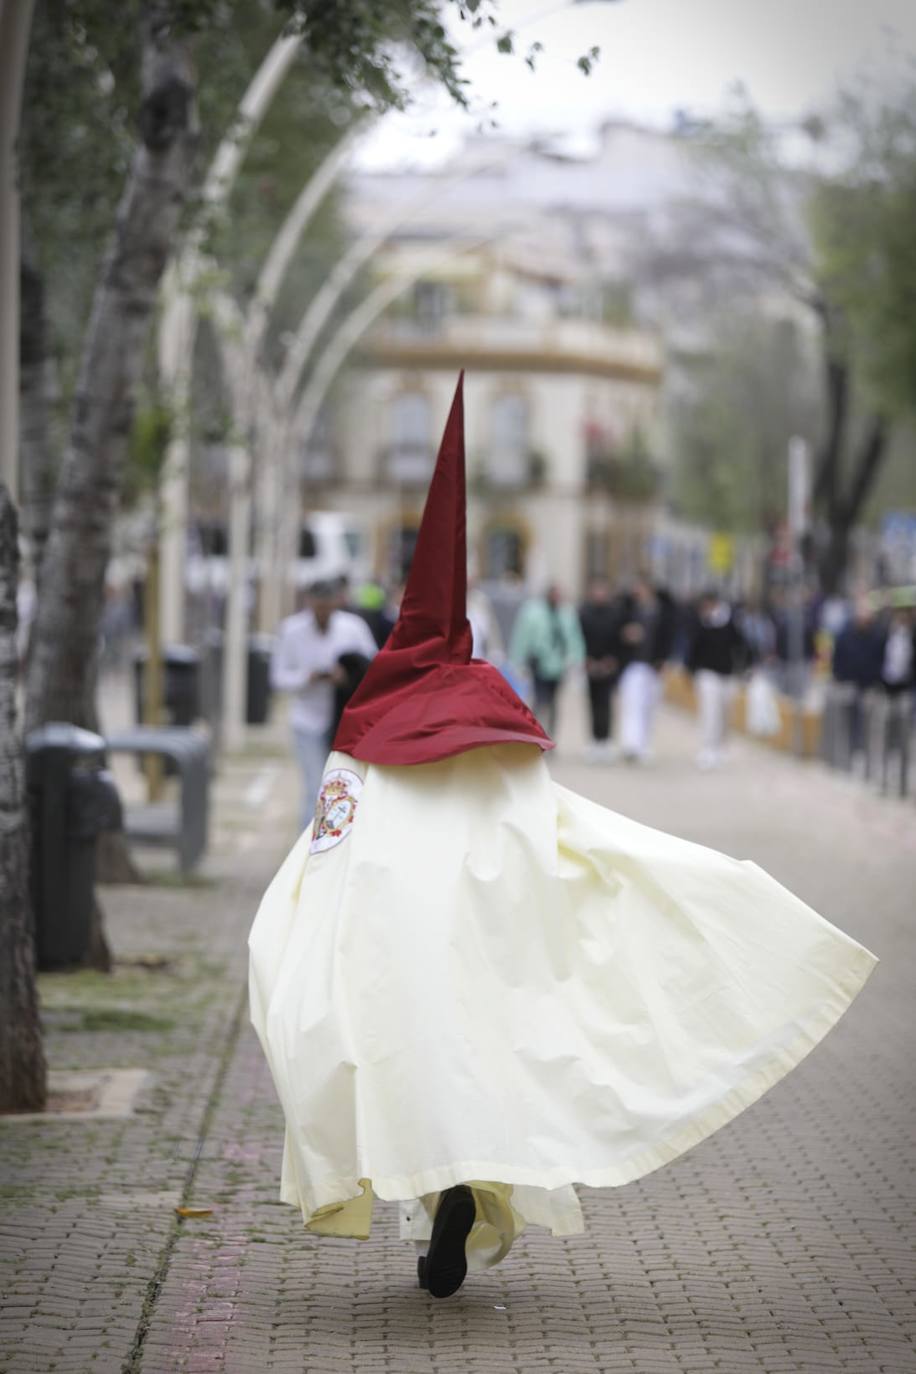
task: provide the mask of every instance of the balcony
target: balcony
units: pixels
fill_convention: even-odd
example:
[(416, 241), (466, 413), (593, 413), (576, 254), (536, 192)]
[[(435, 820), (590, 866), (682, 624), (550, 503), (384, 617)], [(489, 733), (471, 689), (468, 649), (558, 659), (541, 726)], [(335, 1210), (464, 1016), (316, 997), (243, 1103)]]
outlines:
[(624, 502), (636, 505), (649, 503), (656, 499), (662, 486), (662, 474), (658, 466), (645, 454), (630, 452), (617, 456), (606, 453), (592, 453), (587, 457), (585, 485), (589, 492), (604, 492)]
[(500, 316), (450, 316), (438, 322), (434, 332), (412, 320), (387, 319), (374, 328), (362, 349), (364, 358), (377, 365), (420, 368), (472, 365), (478, 369), (557, 372), (606, 377), (657, 385), (662, 376), (663, 356), (657, 337), (634, 329), (618, 329), (588, 321), (557, 319), (537, 323)]
[(475, 490), (481, 493), (515, 492), (540, 487), (547, 480), (548, 466), (546, 458), (538, 451), (526, 449), (513, 449), (493, 452), (476, 464), (471, 477), (471, 484)]

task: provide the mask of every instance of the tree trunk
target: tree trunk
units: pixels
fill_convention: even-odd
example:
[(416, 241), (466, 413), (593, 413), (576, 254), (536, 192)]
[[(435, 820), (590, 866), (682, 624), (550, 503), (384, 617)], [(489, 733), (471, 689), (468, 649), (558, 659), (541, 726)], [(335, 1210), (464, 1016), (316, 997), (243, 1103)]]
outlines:
[(31, 571), (37, 588), (50, 526), (56, 469), (51, 439), (50, 412), (50, 374), (48, 357), (44, 281), (34, 254), (34, 247), (26, 222), (23, 226), (20, 268), (20, 402), (19, 447), (22, 490), (22, 527), (30, 545)]
[(825, 374), (827, 409), (827, 433), (818, 458), (812, 492), (812, 505), (823, 510), (827, 519), (832, 522), (837, 512), (843, 456), (848, 418), (850, 377), (847, 364), (830, 352), (829, 337), (825, 342), (828, 352), (825, 364)]
[(92, 728), (95, 724), (95, 669), (106, 571), (132, 413), (134, 392), (142, 367), (145, 342), (162, 274), (174, 242), (190, 178), (196, 127), (193, 77), (188, 53), (170, 29), (171, 6), (160, 0), (147, 0), (143, 10), (143, 94), (139, 117), (140, 137), (116, 219), (113, 242), (100, 273), (84, 347), (69, 443), (63, 461), (43, 568), (42, 591), (29, 667), (27, 728), (57, 719)]
[(864, 438), (860, 448), (850, 484), (849, 491), (842, 504), (842, 513), (850, 528), (858, 521), (872, 490), (887, 452), (890, 435), (890, 425), (883, 414), (873, 414), (869, 420)]
[(16, 149), (20, 120), (21, 96), (34, 0), (0, 0), (0, 476), (15, 501), (18, 494), (18, 444), (19, 260), (19, 184)]
[(43, 1050), (36, 989), (33, 935), (30, 917), (28, 882), (28, 839), (22, 743), (18, 731), (16, 696), (18, 672), (16, 597), (18, 569), (18, 534), (15, 510), (6, 487), (0, 486), (0, 1111), (42, 1110), (46, 1097), (46, 1066)]
[(849, 555), (849, 529), (843, 523), (830, 525), (826, 545), (822, 548), (819, 560), (819, 578), (821, 590), (827, 596), (839, 595), (842, 591)]
[(822, 558), (820, 572), (823, 592), (834, 595), (842, 590), (849, 557), (851, 534), (862, 513), (887, 452), (890, 435), (890, 425), (883, 415), (877, 414), (871, 417), (858, 453), (848, 492), (844, 496), (838, 492), (834, 505), (833, 515), (829, 522), (829, 539)]

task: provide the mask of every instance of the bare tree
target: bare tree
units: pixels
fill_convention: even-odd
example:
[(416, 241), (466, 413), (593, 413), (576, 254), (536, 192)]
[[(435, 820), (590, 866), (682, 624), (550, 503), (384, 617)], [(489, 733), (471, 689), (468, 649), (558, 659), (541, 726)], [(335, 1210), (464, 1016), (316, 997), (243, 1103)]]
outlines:
[(848, 560), (851, 534), (862, 515), (888, 449), (892, 427), (890, 414), (872, 398), (858, 417), (853, 402), (860, 397), (847, 313), (823, 264), (818, 244), (811, 230), (810, 210), (825, 178), (787, 168), (780, 156), (777, 139), (748, 107), (725, 130), (703, 127), (696, 138), (697, 196), (678, 205), (662, 237), (646, 244), (640, 256), (640, 273), (662, 295), (684, 283), (700, 284), (713, 294), (770, 304), (779, 296), (809, 312), (821, 342), (822, 414), (815, 454), (813, 505), (824, 534), (815, 551), (823, 590), (834, 591), (841, 585)]

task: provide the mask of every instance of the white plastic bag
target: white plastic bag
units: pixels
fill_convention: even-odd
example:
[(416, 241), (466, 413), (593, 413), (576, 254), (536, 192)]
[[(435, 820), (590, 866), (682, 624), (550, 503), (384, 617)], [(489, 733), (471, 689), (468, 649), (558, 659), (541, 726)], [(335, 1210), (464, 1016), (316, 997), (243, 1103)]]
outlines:
[(750, 734), (765, 737), (777, 734), (782, 726), (777, 693), (770, 679), (760, 670), (752, 674), (747, 690), (746, 707), (746, 719), (747, 729)]

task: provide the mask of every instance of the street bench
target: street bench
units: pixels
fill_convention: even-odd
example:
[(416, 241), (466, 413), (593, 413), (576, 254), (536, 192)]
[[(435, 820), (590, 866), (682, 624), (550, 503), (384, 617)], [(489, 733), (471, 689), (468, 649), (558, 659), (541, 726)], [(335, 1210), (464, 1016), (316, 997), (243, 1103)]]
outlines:
[(207, 734), (183, 727), (136, 726), (107, 736), (105, 745), (110, 752), (159, 757), (171, 764), (178, 778), (177, 806), (174, 801), (128, 806), (125, 810), (125, 830), (129, 839), (141, 844), (175, 849), (180, 873), (191, 873), (206, 852), (208, 837), (210, 743)]

